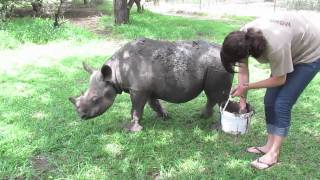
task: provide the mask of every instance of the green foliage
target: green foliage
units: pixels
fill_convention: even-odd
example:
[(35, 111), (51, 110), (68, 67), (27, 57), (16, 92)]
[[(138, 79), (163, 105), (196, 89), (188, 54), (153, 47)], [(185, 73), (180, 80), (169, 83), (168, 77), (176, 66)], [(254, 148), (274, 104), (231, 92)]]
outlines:
[(114, 35), (129, 39), (134, 39), (140, 37), (146, 37), (156, 39), (163, 39), (172, 40), (187, 39), (191, 40), (198, 39), (203, 39), (218, 42), (222, 42), (223, 38), (227, 35), (228, 31), (225, 30), (233, 30), (237, 29), (246, 22), (252, 18), (244, 17), (246, 18), (238, 18), (226, 17), (225, 21), (219, 20), (214, 21), (212, 20), (201, 20), (182, 17), (168, 16), (164, 16), (160, 15), (147, 11), (143, 12), (145, 13), (139, 14), (141, 13), (132, 12), (130, 16), (131, 21), (128, 25), (114, 26), (113, 23), (113, 19), (109, 16), (103, 17), (103, 22), (108, 29), (112, 29)]
[(14, 20), (2, 23), (0, 27), (0, 39), (4, 41), (0, 41), (0, 47), (11, 48), (16, 47), (20, 44), (27, 43), (31, 43), (42, 44), (47, 43), (51, 41), (58, 40), (68, 40), (66, 39), (80, 41), (89, 39), (94, 38), (94, 35), (86, 30), (73, 26), (68, 23), (66, 23), (61, 26), (57, 28), (53, 27), (53, 21), (49, 19), (33, 18), (23, 18), (21, 19), (14, 19)]
[(0, 49), (10, 49), (18, 47), (20, 44), (20, 42), (9, 34), (7, 31), (0, 30)]
[(7, 17), (10, 16), (11, 16), (13, 9), (16, 3), (12, 0), (1, 0), (0, 3), (0, 22), (6, 20)]
[(301, 10), (315, 10), (319, 11), (320, 9), (320, 0), (287, 0), (282, 2), (281, 1), (281, 5), (290, 9)]
[[(58, 12), (58, 8), (60, 5), (61, 1), (59, 0), (0, 0), (0, 20), (2, 21), (6, 21), (9, 16), (9, 18), (14, 15), (12, 11), (16, 8), (23, 8), (27, 7), (31, 8), (32, 3), (36, 3), (41, 4), (40, 8), (37, 10), (39, 11), (37, 15), (40, 15), (51, 16)], [(71, 0), (63, 0), (62, 11), (66, 3), (70, 3), (73, 1)]]
[(108, 16), (113, 15), (113, 5), (112, 1), (108, 0), (102, 0), (102, 2), (100, 3), (98, 3), (97, 8), (99, 11), (105, 14), (106, 14), (110, 15)]

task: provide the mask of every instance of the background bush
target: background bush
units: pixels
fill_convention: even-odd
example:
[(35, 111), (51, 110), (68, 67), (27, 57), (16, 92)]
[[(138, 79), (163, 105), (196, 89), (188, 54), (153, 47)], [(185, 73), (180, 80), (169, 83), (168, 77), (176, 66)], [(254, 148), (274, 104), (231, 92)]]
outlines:
[(0, 26), (0, 47), (5, 48), (13, 48), (18, 46), (19, 44), (28, 43), (44, 44), (56, 40), (72, 40), (81, 41), (91, 39), (95, 37), (94, 34), (81, 28), (73, 26), (68, 23), (64, 24), (58, 28), (53, 27), (53, 21), (49, 19), (35, 18), (22, 18), (6, 22), (3, 22)]
[(320, 0), (286, 0), (284, 5), (283, 3), (282, 6), (284, 6), (288, 8), (288, 9), (303, 10), (315, 10), (319, 11), (320, 9)]

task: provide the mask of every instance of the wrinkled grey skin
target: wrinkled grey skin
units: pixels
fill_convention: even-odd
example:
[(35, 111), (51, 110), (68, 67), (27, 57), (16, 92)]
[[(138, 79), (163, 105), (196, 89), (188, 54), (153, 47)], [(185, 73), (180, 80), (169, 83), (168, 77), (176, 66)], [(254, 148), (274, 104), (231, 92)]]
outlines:
[(212, 116), (213, 106), (227, 100), (231, 86), (233, 76), (225, 71), (220, 60), (220, 46), (215, 44), (211, 44), (204, 41), (183, 41), (175, 42), (159, 41), (143, 38), (128, 43), (114, 54), (103, 66), (100, 70), (95, 70), (84, 64), (84, 69), (91, 74), (89, 88), (84, 94), (78, 97), (70, 97), (70, 101), (76, 106), (77, 111), (81, 118), (86, 119), (92, 118), (102, 114), (112, 105), (117, 94), (119, 94), (124, 91), (130, 94), (132, 105), (131, 115), (132, 119), (126, 128), (130, 131), (140, 131), (143, 127), (138, 123), (142, 116), (144, 107), (147, 102), (157, 115), (164, 118), (168, 117), (168, 115), (161, 105), (159, 99), (173, 103), (181, 103), (189, 101), (193, 99), (204, 91), (207, 97), (207, 102), (202, 111), (201, 116), (206, 118)]

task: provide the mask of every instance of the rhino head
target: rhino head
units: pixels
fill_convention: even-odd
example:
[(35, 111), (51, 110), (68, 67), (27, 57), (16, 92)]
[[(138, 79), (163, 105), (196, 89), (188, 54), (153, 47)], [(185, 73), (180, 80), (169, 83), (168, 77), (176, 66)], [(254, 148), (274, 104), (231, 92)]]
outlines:
[(111, 80), (112, 78), (112, 70), (109, 65), (104, 65), (100, 70), (96, 70), (84, 63), (83, 64), (84, 68), (90, 75), (89, 87), (86, 92), (77, 97), (69, 97), (69, 99), (74, 105), (81, 119), (88, 119), (93, 118), (102, 114), (112, 105), (114, 101), (117, 94), (114, 85)]

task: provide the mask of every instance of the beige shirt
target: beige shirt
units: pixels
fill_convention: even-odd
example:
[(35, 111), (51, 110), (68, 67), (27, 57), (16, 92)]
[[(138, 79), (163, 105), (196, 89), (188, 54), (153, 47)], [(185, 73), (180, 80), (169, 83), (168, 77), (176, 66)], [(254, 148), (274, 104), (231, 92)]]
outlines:
[(241, 30), (245, 31), (249, 28), (253, 28), (259, 30), (261, 30), (267, 41), (267, 46), (266, 50), (263, 54), (257, 61), (270, 64), (271, 72), (273, 76), (280, 76), (292, 72), (294, 69), (293, 65), (301, 63), (310, 63), (320, 59), (320, 19), (315, 16), (312, 17), (297, 13), (287, 13), (276, 14), (266, 17), (259, 18), (245, 25)]

